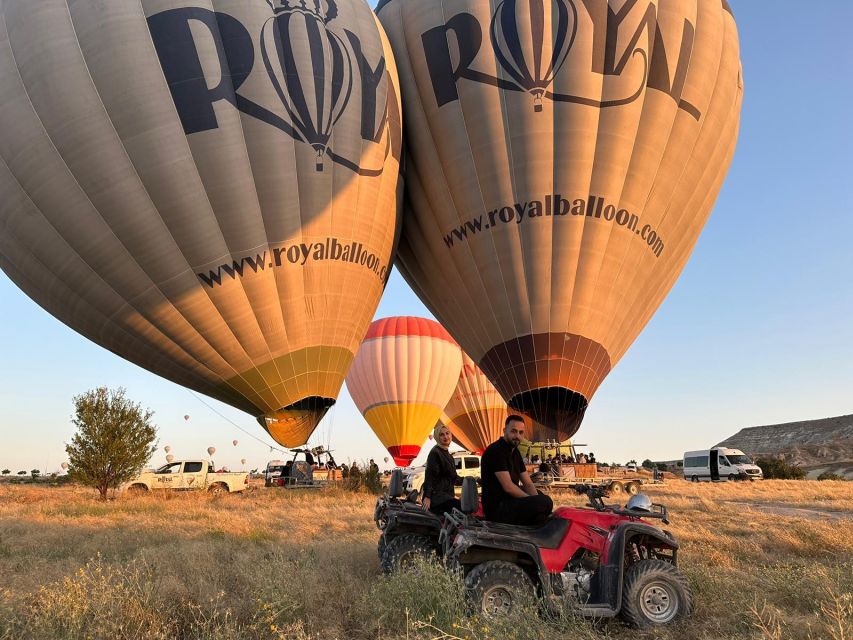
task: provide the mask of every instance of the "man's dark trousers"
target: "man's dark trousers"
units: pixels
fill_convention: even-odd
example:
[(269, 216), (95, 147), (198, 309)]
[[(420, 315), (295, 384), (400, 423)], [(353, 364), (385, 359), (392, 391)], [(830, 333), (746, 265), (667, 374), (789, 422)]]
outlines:
[(553, 502), (550, 497), (540, 492), (536, 495), (523, 498), (508, 498), (500, 502), (491, 520), (516, 525), (537, 525), (543, 523), (551, 513), (553, 509)]

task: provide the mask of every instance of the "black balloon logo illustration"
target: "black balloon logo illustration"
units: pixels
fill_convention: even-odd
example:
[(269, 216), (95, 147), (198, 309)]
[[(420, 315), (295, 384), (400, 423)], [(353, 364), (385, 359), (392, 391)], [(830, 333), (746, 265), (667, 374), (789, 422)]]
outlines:
[(348, 50), (339, 36), (327, 29), (327, 23), (337, 16), (337, 8), (333, 0), (280, 0), (271, 4), (274, 14), (264, 25), (261, 35), (261, 49), (266, 70), (294, 128), (306, 143), (311, 145), (317, 153), (316, 170), (322, 171), (333, 128), (347, 107), (352, 90), (352, 63)]
[(509, 76), (509, 80), (533, 96), (535, 112), (541, 112), (543, 96), (567, 57), (575, 38), (577, 29), (577, 11), (571, 0), (504, 0), (498, 6), (492, 18), (490, 33), (492, 45), (499, 63)]

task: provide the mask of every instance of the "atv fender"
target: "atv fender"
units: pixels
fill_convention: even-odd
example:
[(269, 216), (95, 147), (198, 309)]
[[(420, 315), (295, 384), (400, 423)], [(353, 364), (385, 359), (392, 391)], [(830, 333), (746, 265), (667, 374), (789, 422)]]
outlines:
[[(543, 597), (551, 596), (552, 591), (550, 580), (544, 579), (548, 573), (537, 547), (532, 543), (493, 538), (480, 530), (473, 536), (466, 532), (461, 534), (459, 541), (451, 546), (448, 559), (452, 563), (460, 565), (477, 565), (490, 560), (505, 560), (519, 565), (518, 560), (523, 558), (528, 566), (521, 565), (534, 584), (541, 589)], [(488, 542), (488, 546), (479, 544)]]
[(624, 580), (625, 549), (629, 540), (639, 535), (658, 541), (665, 547), (673, 550), (673, 564), (677, 566), (677, 557), (678, 543), (670, 535), (658, 528), (650, 525), (638, 522), (629, 522), (619, 526), (614, 532), (607, 548), (607, 561), (601, 565), (593, 584), (594, 588), (590, 604), (593, 608), (604, 607), (613, 611), (615, 616), (621, 607), (622, 595)]

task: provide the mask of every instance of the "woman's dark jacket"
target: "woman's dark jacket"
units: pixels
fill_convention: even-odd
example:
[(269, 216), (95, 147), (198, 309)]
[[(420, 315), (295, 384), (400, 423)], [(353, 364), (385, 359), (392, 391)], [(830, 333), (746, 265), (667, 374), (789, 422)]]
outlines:
[(423, 498), (430, 498), (433, 505), (438, 505), (454, 498), (454, 486), (462, 485), (462, 479), (457, 475), (454, 458), (447, 450), (439, 446), (434, 446), (428, 456), (426, 464), (425, 479), (423, 486)]

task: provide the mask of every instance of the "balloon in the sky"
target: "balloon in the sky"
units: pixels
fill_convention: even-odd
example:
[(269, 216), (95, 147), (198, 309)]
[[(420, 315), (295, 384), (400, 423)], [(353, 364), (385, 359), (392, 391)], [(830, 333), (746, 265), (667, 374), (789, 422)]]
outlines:
[(383, 461), (386, 463), (388, 463), (390, 459), (390, 458), (386, 456), (386, 457), (383, 458)]
[(395, 317), (381, 319), (372, 323), (347, 377), (347, 387), (355, 403), (373, 430), (399, 466), (406, 466), (416, 457), (429, 432), (435, 424), (456, 383), (461, 365), (461, 354), (459, 348), (443, 327), (434, 321), (416, 317)]
[(216, 448), (211, 446), (207, 448), (207, 453), (212, 456), (216, 451)]
[(22, 290), (63, 322), (109, 350), (157, 374), (253, 414), (280, 444), (302, 445), (335, 399), (388, 279), (399, 214), (401, 127), (398, 81), (391, 51), (381, 26), (364, 0), (220, 0), (216, 3), (179, 0), (43, 0), (39, 2), (0, 1), (0, 266)]
[(64, 463), (61, 463), (61, 467), (63, 470), (67, 470), (69, 466), (70, 465), (66, 462), (62, 462)]
[(441, 420), (450, 430), (455, 440), (468, 451), (481, 452), (490, 444), (501, 437), (506, 419), (510, 412), (506, 402), (494, 386), (471, 358), (462, 352), (462, 366), (456, 387), (444, 410)]
[(171, 450), (172, 449), (171, 446), (168, 445), (164, 447), (164, 451), (167, 453), (169, 453)]
[(170, 454), (166, 456), (167, 463), (169, 463), (173, 462), (174, 458), (174, 456)]
[(236, 447), (238, 444), (238, 440), (233, 440), (232, 443), (232, 445)]
[(242, 459), (241, 460), (241, 464), (245, 465), (246, 463), (246, 459), (244, 458)]
[(742, 88), (737, 29), (727, 0), (639, 0), (635, 2), (570, 0), (382, 0), (377, 10), (396, 55), (406, 113), (408, 203), (397, 260), (402, 274), (422, 300), (485, 373), (510, 406), (549, 428), (548, 439), (564, 440), (577, 431), (591, 397), (658, 308), (682, 270), (709, 215), (733, 154), (738, 130)]

